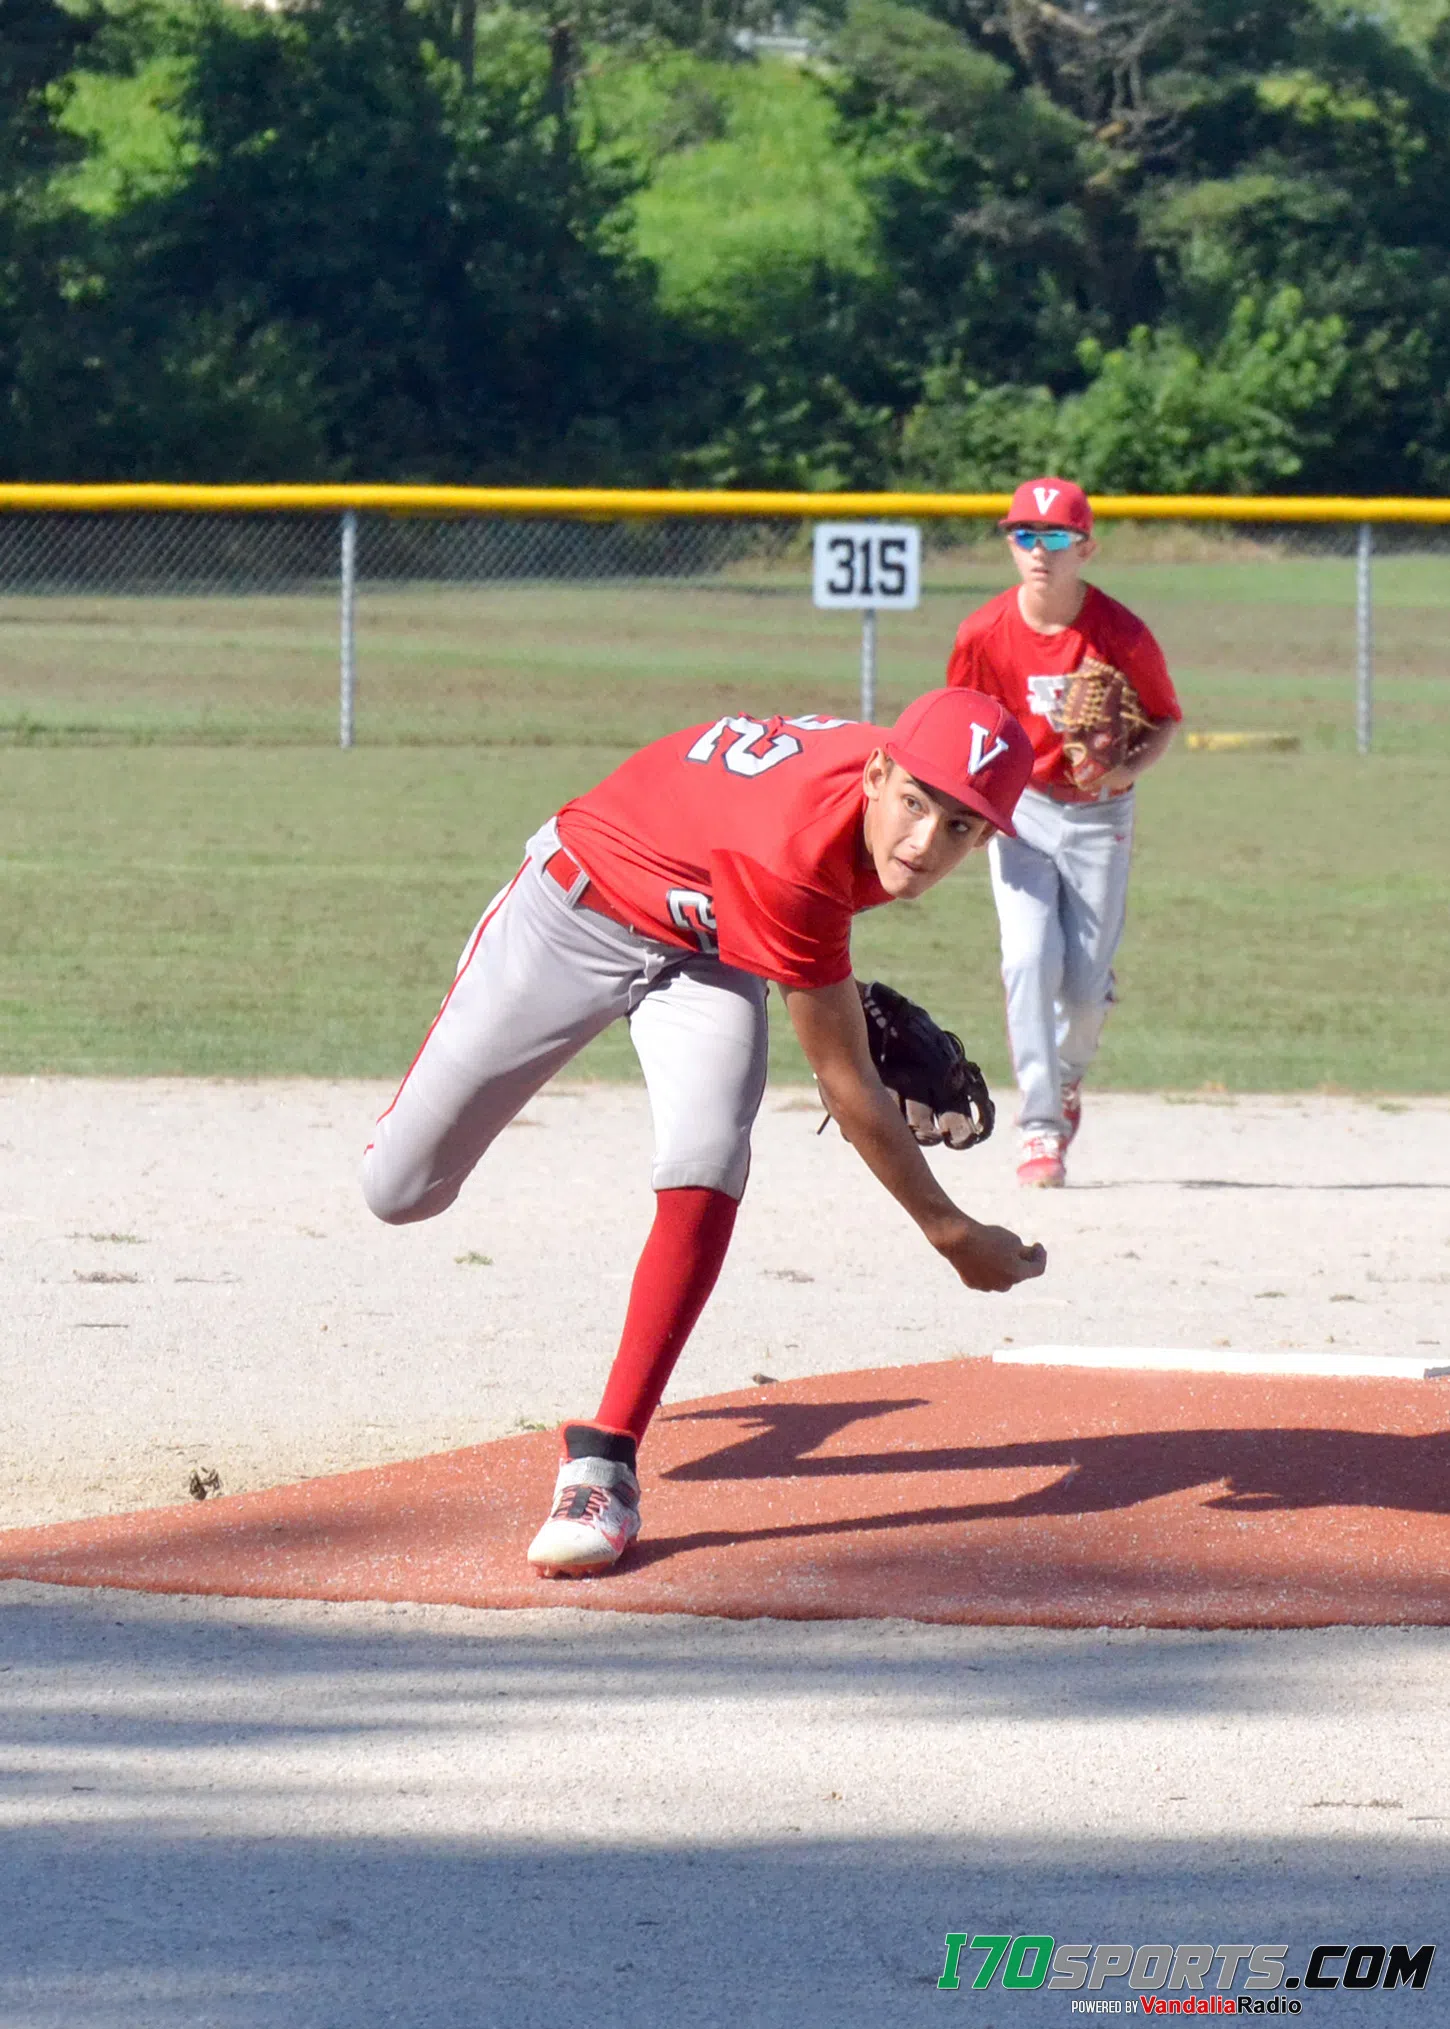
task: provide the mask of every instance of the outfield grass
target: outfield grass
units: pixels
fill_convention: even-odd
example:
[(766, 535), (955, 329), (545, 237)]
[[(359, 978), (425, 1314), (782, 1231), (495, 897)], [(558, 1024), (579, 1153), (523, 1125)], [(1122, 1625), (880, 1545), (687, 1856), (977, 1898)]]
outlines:
[[(7, 1072), (400, 1075), (437, 1004), (467, 933), (535, 822), (607, 769), (623, 750), (589, 747), (321, 749), (113, 746), (0, 750), (0, 1068)], [(1444, 1011), (1450, 991), (1450, 834), (1440, 814), (1447, 762), (1434, 751), (1373, 757), (1312, 749), (1292, 757), (1171, 755), (1144, 787), (1130, 924), (1120, 963), (1121, 998), (1100, 1061), (1101, 1082), (1120, 1088), (1444, 1090)], [(863, 917), (857, 932), (858, 969), (891, 977), (960, 1028), (998, 1081), (1006, 1075), (993, 913), (983, 864), (972, 864), (929, 897)], [(595, 1075), (632, 1075), (627, 1036), (612, 1032), (580, 1064)], [(777, 1033), (774, 1075), (803, 1075), (792, 1044)]]
[[(357, 737), (361, 745), (454, 744), (628, 747), (726, 708), (855, 710), (859, 693), (859, 619), (811, 608), (805, 554), (769, 569), (742, 569), (709, 582), (364, 587), (359, 601)], [(0, 740), (27, 743), (126, 740), (327, 744), (336, 739), (338, 646), (336, 604), (324, 595), (262, 598), (16, 598), (0, 599)], [(1209, 561), (1120, 561), (1109, 542), (1099, 581), (1142, 613), (1161, 638), (1195, 724), (1209, 728), (1287, 729), (1323, 751), (1349, 752), (1354, 730), (1354, 571), (1346, 558), (1265, 559), (1246, 546)], [(1450, 680), (1443, 647), (1450, 567), (1434, 556), (1385, 559), (1376, 569), (1376, 747), (1381, 754), (1450, 753)], [(1002, 586), (1004, 558), (993, 548), (932, 558), (921, 608), (880, 620), (880, 716), (939, 680), (958, 617)]]
[[(467, 931), (535, 823), (645, 740), (729, 708), (855, 711), (860, 623), (811, 609), (801, 555), (705, 583), (364, 588), (359, 619), (359, 748), (336, 752), (336, 613), (330, 599), (7, 599), (0, 608), (0, 952), (0, 1070), (386, 1076), (402, 1069), (438, 1001)], [(1440, 810), (1450, 771), (1450, 685), (1442, 645), (1450, 572), (1434, 557), (1387, 558), (1376, 571), (1377, 750), (1365, 761), (1353, 753), (1353, 566), (1346, 560), (1111, 531), (1097, 576), (1153, 623), (1167, 647), (1191, 725), (1297, 731), (1303, 747), (1291, 756), (1173, 754), (1144, 787), (1132, 910), (1100, 1076), (1122, 1087), (1443, 1089), (1444, 1008), (1450, 993), (1450, 832)], [(919, 905), (895, 905), (858, 926), (859, 968), (900, 981), (961, 1028), (998, 1078), (1005, 1074), (995, 932), (984, 867), (974, 866)], [(1004, 582), (996, 548), (932, 555), (921, 609), (881, 621), (881, 718), (939, 679), (957, 618)], [(632, 1072), (627, 1037), (614, 1035), (593, 1049), (582, 1067), (611, 1076)], [(776, 1075), (801, 1075), (793, 1044), (779, 1038)]]

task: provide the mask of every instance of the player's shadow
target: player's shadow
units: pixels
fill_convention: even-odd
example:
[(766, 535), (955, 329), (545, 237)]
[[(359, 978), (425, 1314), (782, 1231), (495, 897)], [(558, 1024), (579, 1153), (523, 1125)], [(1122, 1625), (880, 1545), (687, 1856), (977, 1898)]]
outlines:
[[(1429, 1515), (1450, 1515), (1450, 1430), (1414, 1435), (1354, 1430), (1277, 1428), (1157, 1430), (976, 1445), (817, 1454), (820, 1446), (855, 1422), (926, 1405), (916, 1398), (888, 1401), (706, 1409), (682, 1412), (671, 1420), (747, 1422), (755, 1427), (737, 1441), (662, 1474), (664, 1480), (677, 1483), (765, 1480), (823, 1480), (961, 1473), (966, 1496), (974, 1473), (1056, 1470), (1056, 1479), (1016, 1496), (889, 1512), (874, 1516), (729, 1531), (722, 1541), (762, 1540), (1001, 1518), (1068, 1517), (1128, 1508), (1202, 1487), (1205, 1508), (1246, 1514), (1335, 1507), (1363, 1507)], [(701, 1538), (642, 1546), (642, 1560), (700, 1544)]]
[(671, 1423), (724, 1421), (755, 1426), (747, 1435), (706, 1456), (666, 1471), (661, 1477), (669, 1481), (776, 1479), (827, 1471), (838, 1462), (810, 1457), (846, 1427), (899, 1412), (931, 1407), (929, 1398), (912, 1397), (837, 1403), (771, 1403), (745, 1408), (716, 1408), (664, 1412)]

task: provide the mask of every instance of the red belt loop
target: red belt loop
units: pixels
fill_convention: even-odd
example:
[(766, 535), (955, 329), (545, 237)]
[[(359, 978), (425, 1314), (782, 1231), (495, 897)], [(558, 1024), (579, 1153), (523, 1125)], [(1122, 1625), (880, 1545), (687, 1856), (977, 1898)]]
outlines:
[(572, 890), (582, 871), (565, 849), (559, 848), (545, 864), (544, 871), (550, 875), (565, 892)]
[[(544, 864), (543, 871), (550, 876), (567, 896), (573, 893), (584, 871), (567, 851), (561, 847)], [(628, 921), (608, 904), (592, 882), (587, 882), (576, 897), (574, 906), (587, 908), (628, 929), (633, 927)]]

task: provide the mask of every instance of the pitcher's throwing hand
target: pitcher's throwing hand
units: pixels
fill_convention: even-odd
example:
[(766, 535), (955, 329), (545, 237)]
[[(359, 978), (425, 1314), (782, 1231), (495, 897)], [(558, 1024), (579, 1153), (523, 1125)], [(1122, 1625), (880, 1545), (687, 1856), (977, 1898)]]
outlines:
[(1042, 1275), (1046, 1267), (1046, 1250), (1040, 1243), (1027, 1244), (1007, 1228), (981, 1226), (961, 1215), (958, 1231), (935, 1241), (938, 1251), (948, 1260), (966, 1285), (977, 1290), (1003, 1292), (1020, 1282)]

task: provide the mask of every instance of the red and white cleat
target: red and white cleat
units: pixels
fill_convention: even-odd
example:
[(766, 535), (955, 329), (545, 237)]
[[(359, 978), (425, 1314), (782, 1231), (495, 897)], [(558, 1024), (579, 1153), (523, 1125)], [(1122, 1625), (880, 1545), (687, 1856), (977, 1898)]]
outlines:
[(1061, 1188), (1065, 1183), (1064, 1142), (1061, 1136), (1050, 1133), (1024, 1135), (1020, 1146), (1016, 1180), (1021, 1185), (1039, 1188)]
[(566, 1460), (559, 1468), (550, 1516), (529, 1546), (528, 1560), (542, 1576), (576, 1576), (601, 1572), (612, 1567), (637, 1535), (640, 1527), (638, 1479), (628, 1465), (601, 1458), (587, 1457)]

